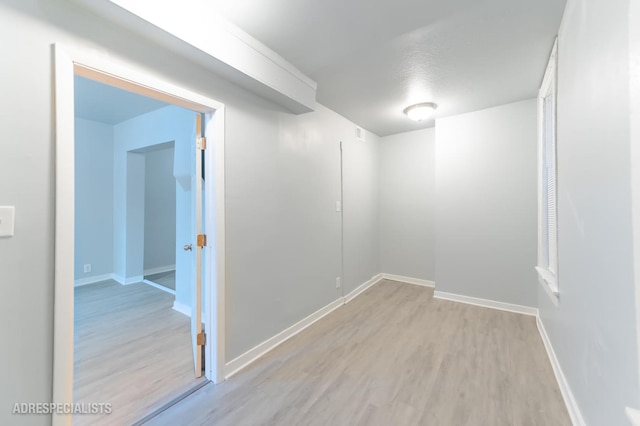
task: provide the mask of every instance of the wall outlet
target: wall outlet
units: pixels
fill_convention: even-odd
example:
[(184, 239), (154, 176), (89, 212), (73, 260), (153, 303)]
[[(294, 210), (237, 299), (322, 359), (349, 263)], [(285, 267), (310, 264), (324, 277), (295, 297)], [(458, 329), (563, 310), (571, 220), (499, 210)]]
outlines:
[(85, 264), (83, 269), (84, 271), (84, 273), (87, 273), (91, 272), (91, 264)]
[(338, 277), (336, 279), (336, 289), (339, 289), (341, 286), (341, 279), (342, 278)]

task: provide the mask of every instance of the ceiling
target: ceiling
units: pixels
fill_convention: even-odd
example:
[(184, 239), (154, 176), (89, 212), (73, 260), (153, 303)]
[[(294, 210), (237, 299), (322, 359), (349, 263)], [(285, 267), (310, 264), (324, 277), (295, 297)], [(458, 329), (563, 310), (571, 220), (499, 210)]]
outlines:
[(168, 105), (169, 104), (111, 86), (75, 75), (74, 89), (75, 105), (75, 113), (76, 117), (113, 125), (152, 111)]
[(412, 103), (435, 102), (439, 106), (434, 117), (444, 117), (535, 97), (557, 32), (566, 0), (246, 0), (210, 0), (223, 16), (274, 50), (318, 83), (317, 101), (363, 127), (381, 136), (433, 126), (433, 119), (418, 123), (412, 122), (402, 114), (402, 109)]
[[(434, 119), (416, 123), (403, 116), (402, 110), (411, 103), (434, 102), (439, 105), (434, 117), (445, 117), (535, 97), (541, 80), (566, 1), (559, 0), (247, 0), (208, 0), (219, 10), (220, 14), (271, 48), (318, 83), (317, 101), (374, 133), (383, 136), (434, 126)], [(76, 116), (109, 124), (115, 124), (162, 107), (168, 104), (76, 76)]]

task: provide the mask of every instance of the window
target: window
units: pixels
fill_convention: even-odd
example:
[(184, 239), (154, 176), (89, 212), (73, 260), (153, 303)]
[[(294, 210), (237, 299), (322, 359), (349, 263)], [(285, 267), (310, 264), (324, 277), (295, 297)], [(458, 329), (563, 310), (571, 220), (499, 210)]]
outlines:
[(538, 273), (540, 282), (556, 302), (558, 295), (557, 213), (556, 204), (556, 100), (557, 39), (553, 47), (538, 96), (538, 177), (538, 260), (536, 269)]

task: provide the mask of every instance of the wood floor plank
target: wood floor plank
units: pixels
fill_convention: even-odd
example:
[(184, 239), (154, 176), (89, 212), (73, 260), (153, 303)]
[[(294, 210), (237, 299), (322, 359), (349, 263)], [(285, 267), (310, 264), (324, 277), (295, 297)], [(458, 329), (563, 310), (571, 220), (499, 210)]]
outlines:
[(571, 425), (533, 317), (441, 300), (433, 299), (433, 289), (390, 281), (383, 281), (267, 354), (222, 384), (208, 386), (150, 421), (150, 425), (419, 425)]
[(191, 350), (190, 319), (172, 309), (174, 296), (148, 285), (140, 283), (123, 286), (112, 280), (75, 288), (74, 373), (74, 402), (94, 403), (103, 402), (112, 404), (113, 413), (106, 415), (74, 415), (73, 425), (124, 425), (131, 424), (198, 383), (194, 377)]

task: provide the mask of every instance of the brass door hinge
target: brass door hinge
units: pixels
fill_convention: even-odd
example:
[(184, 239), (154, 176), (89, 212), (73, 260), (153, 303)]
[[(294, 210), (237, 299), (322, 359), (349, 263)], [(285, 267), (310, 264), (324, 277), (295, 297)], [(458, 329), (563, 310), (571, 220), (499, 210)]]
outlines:
[(197, 140), (197, 149), (204, 150), (206, 150), (207, 144), (206, 137), (198, 137)]
[(204, 346), (206, 343), (206, 334), (203, 332), (199, 332), (201, 333), (198, 333), (196, 341), (197, 341), (197, 345), (202, 346)]
[(200, 247), (205, 247), (207, 242), (206, 234), (198, 234), (197, 237), (197, 246)]

